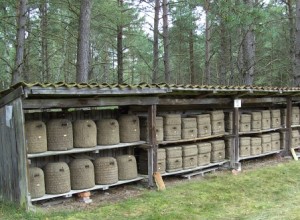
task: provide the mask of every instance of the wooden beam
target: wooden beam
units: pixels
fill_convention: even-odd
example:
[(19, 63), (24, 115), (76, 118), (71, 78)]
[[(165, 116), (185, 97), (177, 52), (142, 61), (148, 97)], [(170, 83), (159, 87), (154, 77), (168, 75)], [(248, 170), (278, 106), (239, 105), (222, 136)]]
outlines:
[(239, 108), (234, 108), (233, 113), (233, 135), (234, 137), (232, 141), (233, 145), (232, 144), (230, 163), (231, 163), (231, 167), (236, 168), (236, 164), (238, 163), (239, 159)]
[(229, 98), (207, 98), (203, 99), (199, 98), (181, 99), (177, 98), (171, 99), (173, 98), (160, 98), (159, 101), (159, 105), (198, 105), (205, 104), (203, 105), (216, 104), (227, 104), (231, 102), (231, 99)]
[(126, 88), (122, 89), (118, 88), (79, 88), (75, 87), (71, 88), (58, 87), (58, 88), (49, 87), (45, 88), (37, 87), (32, 87), (28, 88), (25, 88), (26, 93), (30, 96), (31, 95), (54, 95), (52, 96), (59, 95), (71, 96), (82, 95), (120, 95), (137, 94), (141, 95), (142, 94), (163, 94), (169, 91), (170, 91), (170, 89), (158, 88)]
[(272, 103), (285, 102), (286, 100), (286, 98), (280, 97), (264, 97), (262, 98), (243, 98), (242, 103), (243, 104), (249, 104), (266, 103)]
[(111, 106), (137, 105), (150, 105), (158, 103), (158, 97), (130, 97), (113, 97), (91, 98), (75, 98), (61, 99), (63, 98), (57, 99), (25, 99), (23, 102), (23, 109), (36, 109), (59, 108), (73, 108), (88, 107)]
[(286, 138), (285, 152), (284, 151), (285, 156), (289, 155), (290, 154), (291, 144), (291, 137), (292, 131), (291, 121), (292, 113), (292, 99), (291, 97), (287, 97), (286, 100), (287, 109), (286, 118)]
[(153, 175), (156, 171), (157, 173), (157, 151), (158, 145), (157, 147), (156, 132), (156, 105), (150, 105), (148, 109), (148, 116), (147, 121), (148, 127), (149, 143), (151, 147), (148, 150), (148, 171), (149, 181), (148, 183), (151, 188), (154, 185), (153, 182)]
[(24, 94), (23, 88), (21, 87), (19, 87), (15, 89), (11, 92), (4, 96), (5, 97), (0, 98), (0, 108), (11, 102), (19, 97)]

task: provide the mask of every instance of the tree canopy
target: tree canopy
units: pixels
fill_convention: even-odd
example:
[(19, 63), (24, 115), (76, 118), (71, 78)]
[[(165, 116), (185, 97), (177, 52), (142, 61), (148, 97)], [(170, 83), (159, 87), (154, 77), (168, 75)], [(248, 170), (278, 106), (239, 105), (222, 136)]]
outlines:
[[(0, 90), (4, 89), (19, 80), (34, 82), (56, 82), (60, 81), (71, 82), (76, 81), (76, 73), (78, 65), (78, 59), (84, 51), (87, 61), (86, 82), (109, 83), (115, 83), (164, 82), (182, 84), (214, 84), (231, 85), (250, 84), (272, 86), (290, 86), (299, 84), (299, 71), (297, 67), (300, 62), (299, 48), (300, 43), (299, 26), (299, 16), (295, 0), (221, 0), (217, 1), (209, 0), (193, 0), (189, 1), (169, 0), (123, 0), (99, 1), (85, 0), (78, 1), (72, 0), (30, 0), (6, 1), (0, 0)], [(78, 43), (85, 29), (80, 27), (80, 22), (84, 19), (80, 10), (83, 2), (91, 4), (90, 27), (87, 44), (84, 49), (78, 49)], [(25, 29), (25, 40), (20, 42), (20, 31)], [(25, 13), (20, 10), (21, 4), (26, 4)], [(19, 55), (18, 47), (23, 48), (23, 54)], [(25, 25), (19, 22), (22, 16), (25, 20)], [(155, 16), (158, 26), (154, 26)], [(18, 77), (14, 78), (17, 71)]]

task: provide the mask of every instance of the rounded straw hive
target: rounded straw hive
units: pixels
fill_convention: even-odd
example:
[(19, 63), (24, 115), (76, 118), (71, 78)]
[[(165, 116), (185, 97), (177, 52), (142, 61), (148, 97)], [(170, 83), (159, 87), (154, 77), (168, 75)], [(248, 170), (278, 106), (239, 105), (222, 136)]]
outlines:
[(86, 148), (95, 147), (97, 144), (97, 130), (95, 122), (92, 120), (76, 120), (73, 124), (73, 129), (74, 147), (77, 148)]
[(136, 158), (132, 155), (122, 155), (117, 157), (118, 171), (119, 180), (128, 180), (133, 179), (137, 177), (137, 167)]
[(120, 141), (123, 143), (127, 143), (140, 141), (140, 132), (139, 119), (137, 116), (131, 115), (123, 115), (119, 117), (120, 135)]
[(117, 120), (113, 119), (102, 119), (97, 122), (97, 141), (98, 145), (111, 145), (118, 144), (120, 143), (119, 128), (119, 124)]
[(30, 191), (31, 198), (39, 198), (45, 195), (45, 187), (44, 174), (43, 170), (37, 167), (31, 167), (33, 168), (29, 168), (29, 193)]
[(77, 190), (91, 188), (95, 186), (95, 180), (94, 167), (92, 162), (88, 159), (74, 159), (69, 163), (71, 180), (71, 187), (73, 190)]
[(47, 151), (47, 143), (46, 126), (44, 122), (40, 121), (29, 121), (25, 122), (25, 135), (27, 144), (28, 152), (29, 153), (39, 153)]
[(96, 184), (104, 185), (108, 184), (112, 184), (118, 182), (118, 167), (116, 159), (112, 157), (99, 157), (94, 161), (95, 173), (95, 180)]

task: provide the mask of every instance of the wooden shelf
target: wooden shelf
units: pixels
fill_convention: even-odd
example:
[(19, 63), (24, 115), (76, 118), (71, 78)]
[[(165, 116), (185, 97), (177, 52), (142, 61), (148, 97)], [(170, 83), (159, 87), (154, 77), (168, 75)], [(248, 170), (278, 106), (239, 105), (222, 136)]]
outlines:
[(206, 165), (193, 168), (189, 169), (182, 170), (171, 172), (167, 172), (160, 175), (162, 176), (176, 175), (179, 174), (186, 173), (195, 171), (200, 170), (211, 167), (223, 165), (225, 163), (229, 161), (227, 160), (223, 161), (214, 163), (211, 163)]
[(109, 145), (97, 146), (90, 148), (74, 148), (69, 150), (63, 151), (48, 151), (40, 153), (30, 154), (28, 154), (28, 158), (30, 159), (31, 158), (44, 157), (58, 155), (70, 154), (77, 153), (91, 152), (94, 151), (105, 150), (112, 149), (121, 148), (140, 145), (147, 143), (144, 141), (137, 141), (139, 142), (127, 143), (122, 143), (114, 145)]
[(265, 133), (275, 131), (277, 131), (283, 128), (281, 127), (279, 128), (274, 128), (268, 129), (257, 131), (243, 132), (239, 132), (239, 135), (255, 134)]
[(300, 125), (291, 125), (291, 128), (300, 128)]
[(60, 197), (66, 197), (83, 192), (95, 190), (102, 189), (102, 190), (106, 190), (110, 187), (113, 186), (120, 185), (137, 181), (144, 179), (144, 177), (140, 176), (134, 179), (129, 180), (119, 181), (116, 183), (108, 185), (97, 185), (92, 188), (85, 189), (81, 190), (72, 190), (66, 193), (61, 194), (57, 194), (53, 195), (47, 194), (42, 197), (38, 198), (31, 199), (32, 203), (33, 202), (50, 199)]
[(194, 142), (201, 140), (205, 140), (217, 138), (224, 137), (226, 135), (228, 135), (228, 133), (224, 133), (226, 134), (221, 134), (213, 135), (205, 137), (201, 137), (192, 139), (185, 139), (170, 141), (166, 141), (158, 142), (159, 145), (164, 145), (176, 143)]
[(243, 157), (239, 157), (239, 161), (249, 159), (257, 158), (266, 156), (279, 153), (283, 150), (276, 150), (278, 151), (274, 151), (263, 153), (264, 154), (254, 155)]

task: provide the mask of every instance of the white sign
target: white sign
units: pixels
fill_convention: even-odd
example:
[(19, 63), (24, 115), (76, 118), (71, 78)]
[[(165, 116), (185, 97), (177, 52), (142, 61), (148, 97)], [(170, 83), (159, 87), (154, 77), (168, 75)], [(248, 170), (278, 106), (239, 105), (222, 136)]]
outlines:
[(6, 117), (6, 125), (7, 127), (11, 127), (12, 112), (13, 108), (12, 106), (8, 105), (6, 107), (5, 105)]
[(235, 99), (234, 102), (234, 108), (240, 108), (241, 106), (241, 99)]

